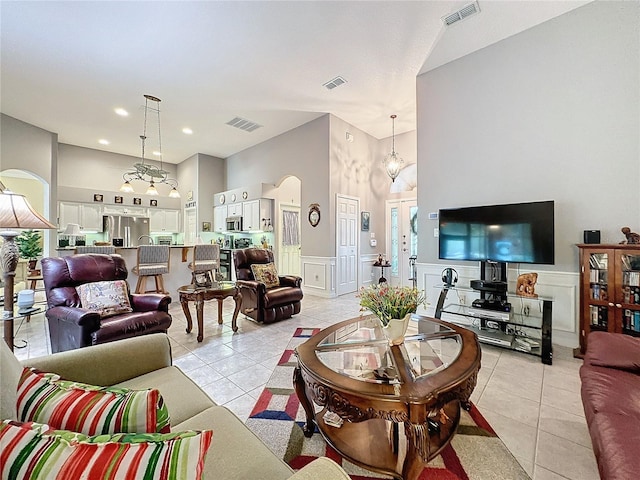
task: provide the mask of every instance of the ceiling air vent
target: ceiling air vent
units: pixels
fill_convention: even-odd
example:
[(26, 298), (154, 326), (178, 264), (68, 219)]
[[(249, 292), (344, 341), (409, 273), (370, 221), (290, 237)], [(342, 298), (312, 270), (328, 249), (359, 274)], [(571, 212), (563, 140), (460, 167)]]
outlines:
[(248, 132), (252, 132), (263, 126), (256, 123), (239, 117), (235, 117), (235, 118), (231, 120), (226, 124), (235, 127)]
[(443, 22), (447, 27), (472, 15), (480, 12), (479, 6), (477, 1), (472, 3), (465, 6), (459, 10), (442, 18)]
[(347, 82), (346, 81), (343, 77), (342, 77), (338, 76), (333, 79), (322, 85), (329, 90), (331, 90)]

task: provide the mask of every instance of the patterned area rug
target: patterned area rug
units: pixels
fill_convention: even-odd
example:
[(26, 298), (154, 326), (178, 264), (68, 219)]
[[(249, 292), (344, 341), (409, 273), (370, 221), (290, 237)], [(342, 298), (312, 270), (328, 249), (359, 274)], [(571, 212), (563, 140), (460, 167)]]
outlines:
[[(353, 480), (392, 478), (360, 468), (343, 458), (327, 444), (317, 430), (310, 439), (303, 436), (302, 427), (306, 417), (293, 388), (292, 377), (296, 361), (294, 348), (321, 329), (298, 329), (281, 358), (278, 365), (257, 402), (246, 424), (269, 448), (295, 469), (299, 469), (319, 456), (326, 456), (341, 464)], [(463, 411), (459, 428), (450, 445), (445, 448), (442, 453), (431, 461), (421, 474), (420, 480), (479, 480), (530, 479), (474, 405), (473, 405), (470, 412)]]

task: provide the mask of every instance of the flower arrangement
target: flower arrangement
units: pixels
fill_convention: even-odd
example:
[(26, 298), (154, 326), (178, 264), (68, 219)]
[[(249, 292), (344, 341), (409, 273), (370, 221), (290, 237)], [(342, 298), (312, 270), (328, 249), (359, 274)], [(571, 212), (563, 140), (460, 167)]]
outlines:
[(411, 287), (395, 286), (390, 286), (385, 283), (364, 287), (356, 295), (360, 300), (361, 311), (369, 310), (379, 318), (383, 326), (387, 326), (391, 319), (402, 319), (409, 313), (415, 313), (419, 304), (425, 302), (425, 296), (423, 292)]

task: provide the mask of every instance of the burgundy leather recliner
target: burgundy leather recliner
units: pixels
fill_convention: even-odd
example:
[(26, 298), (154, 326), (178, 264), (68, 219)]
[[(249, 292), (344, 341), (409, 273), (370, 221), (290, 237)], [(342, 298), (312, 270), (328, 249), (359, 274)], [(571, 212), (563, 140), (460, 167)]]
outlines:
[(96, 312), (81, 308), (81, 303), (75, 287), (86, 283), (102, 281), (127, 280), (128, 272), (124, 259), (119, 255), (93, 254), (83, 254), (64, 257), (51, 257), (42, 259), (42, 272), (48, 306), (47, 315), (52, 353), (60, 352), (146, 334), (160, 332), (166, 333), (173, 320), (167, 310), (171, 301), (171, 296), (157, 294), (130, 294), (129, 298), (133, 312), (103, 318)]
[(235, 268), (238, 288), (242, 294), (242, 303), (241, 312), (258, 322), (269, 323), (289, 318), (300, 312), (303, 295), (301, 287), (302, 278), (291, 275), (278, 276), (280, 285), (275, 287), (266, 288), (265, 284), (255, 281), (251, 268), (251, 264), (260, 264), (273, 263), (273, 252), (269, 250), (256, 248), (233, 250)]

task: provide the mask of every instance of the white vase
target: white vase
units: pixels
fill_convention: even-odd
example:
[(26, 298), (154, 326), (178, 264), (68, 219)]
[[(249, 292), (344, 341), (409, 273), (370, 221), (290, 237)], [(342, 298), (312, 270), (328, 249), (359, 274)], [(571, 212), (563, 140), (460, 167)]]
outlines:
[(385, 337), (388, 341), (390, 345), (399, 345), (403, 343), (404, 339), (408, 326), (409, 321), (411, 317), (411, 313), (407, 313), (404, 318), (400, 319), (391, 319), (385, 327), (381, 322), (382, 331)]

